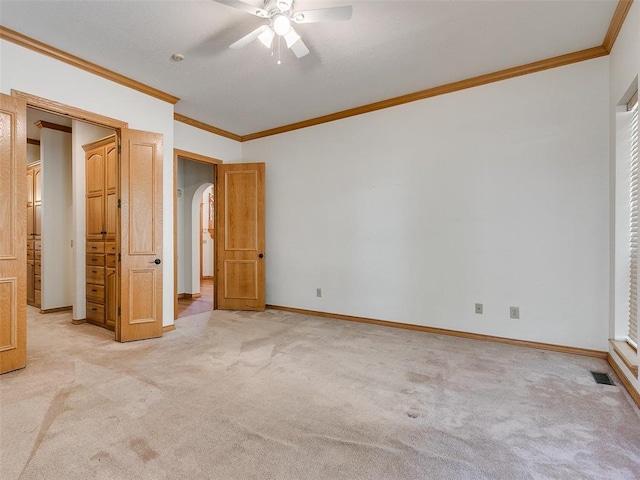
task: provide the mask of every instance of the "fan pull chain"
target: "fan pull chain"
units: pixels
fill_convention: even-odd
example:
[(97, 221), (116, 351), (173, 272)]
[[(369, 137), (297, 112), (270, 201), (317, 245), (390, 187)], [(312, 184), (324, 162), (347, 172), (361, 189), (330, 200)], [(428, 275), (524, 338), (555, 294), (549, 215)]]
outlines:
[(281, 38), (282, 37), (278, 36), (278, 52), (277, 65), (281, 65), (282, 64), (281, 57)]

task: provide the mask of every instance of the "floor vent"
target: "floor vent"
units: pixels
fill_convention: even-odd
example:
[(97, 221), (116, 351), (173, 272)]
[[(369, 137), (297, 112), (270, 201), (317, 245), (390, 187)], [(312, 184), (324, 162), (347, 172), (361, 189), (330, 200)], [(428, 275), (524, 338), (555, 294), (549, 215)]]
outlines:
[(615, 385), (607, 373), (595, 372), (592, 371), (591, 373), (593, 376), (596, 383), (600, 384), (611, 385)]

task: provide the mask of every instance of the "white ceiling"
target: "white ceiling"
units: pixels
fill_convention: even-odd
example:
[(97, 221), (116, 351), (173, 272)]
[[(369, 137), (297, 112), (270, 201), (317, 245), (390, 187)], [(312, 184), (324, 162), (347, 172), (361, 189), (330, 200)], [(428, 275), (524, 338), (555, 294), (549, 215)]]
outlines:
[[(353, 5), (353, 17), (350, 21), (296, 25), (296, 29), (312, 52), (299, 60), (286, 50), (279, 66), (258, 40), (241, 50), (231, 50), (227, 46), (266, 21), (210, 0), (120, 0), (116, 1), (0, 0), (0, 24), (6, 27), (181, 98), (174, 111), (241, 136), (491, 72), (601, 45), (617, 4), (617, 0), (450, 0), (432, 1), (294, 0), (296, 11), (340, 5)], [(179, 63), (169, 60), (173, 53), (182, 53), (186, 59)], [(246, 0), (260, 6), (261, 0)]]

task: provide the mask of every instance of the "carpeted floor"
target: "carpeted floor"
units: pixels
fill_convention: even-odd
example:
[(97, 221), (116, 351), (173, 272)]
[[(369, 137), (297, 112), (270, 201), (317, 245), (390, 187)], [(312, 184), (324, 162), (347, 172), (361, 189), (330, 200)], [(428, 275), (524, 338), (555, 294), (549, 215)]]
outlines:
[(5, 480), (170, 479), (367, 479), (598, 479), (640, 479), (640, 416), (621, 386), (596, 385), (589, 370), (611, 372), (605, 361), (504, 345), (272, 311), (258, 313), (217, 311), (177, 321), (177, 329), (158, 339), (126, 344), (115, 343), (111, 332), (91, 325), (71, 325), (68, 313), (41, 316), (29, 309), (29, 367), (0, 377), (0, 477)]

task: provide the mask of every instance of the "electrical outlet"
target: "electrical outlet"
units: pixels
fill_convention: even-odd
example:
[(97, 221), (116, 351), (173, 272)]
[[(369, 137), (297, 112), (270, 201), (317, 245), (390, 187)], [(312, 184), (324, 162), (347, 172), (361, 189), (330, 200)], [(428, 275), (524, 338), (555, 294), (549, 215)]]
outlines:
[(475, 306), (475, 313), (478, 314), (483, 314), (483, 304), (480, 303), (476, 303)]
[(519, 319), (519, 307), (512, 307), (514, 306), (510, 307), (510, 318), (515, 319)]
[(322, 290), (321, 288), (317, 288), (316, 291), (316, 296), (318, 297), (322, 297)]

